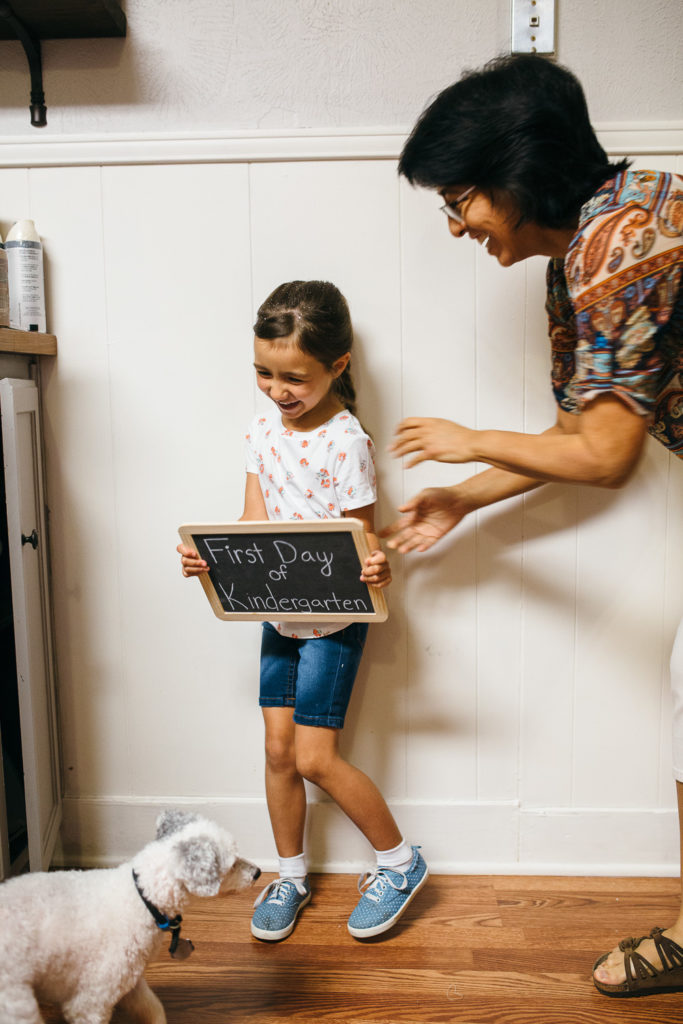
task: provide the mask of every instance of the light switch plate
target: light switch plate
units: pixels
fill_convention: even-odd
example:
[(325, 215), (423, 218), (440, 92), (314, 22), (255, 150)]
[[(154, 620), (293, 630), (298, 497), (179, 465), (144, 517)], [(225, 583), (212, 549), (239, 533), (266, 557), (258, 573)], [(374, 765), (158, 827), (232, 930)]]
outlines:
[(555, 50), (555, 0), (511, 0), (512, 22), (512, 52), (524, 53), (535, 52), (543, 54), (552, 54)]

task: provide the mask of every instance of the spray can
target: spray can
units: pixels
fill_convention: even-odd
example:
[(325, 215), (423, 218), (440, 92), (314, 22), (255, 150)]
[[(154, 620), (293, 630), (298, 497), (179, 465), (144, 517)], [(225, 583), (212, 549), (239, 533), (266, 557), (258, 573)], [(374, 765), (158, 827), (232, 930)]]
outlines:
[(8, 280), (7, 254), (0, 235), (0, 327), (9, 327), (9, 303)]
[(46, 332), (42, 243), (32, 220), (21, 220), (14, 224), (8, 233), (5, 245), (7, 255), (10, 311), (10, 327), (27, 331)]

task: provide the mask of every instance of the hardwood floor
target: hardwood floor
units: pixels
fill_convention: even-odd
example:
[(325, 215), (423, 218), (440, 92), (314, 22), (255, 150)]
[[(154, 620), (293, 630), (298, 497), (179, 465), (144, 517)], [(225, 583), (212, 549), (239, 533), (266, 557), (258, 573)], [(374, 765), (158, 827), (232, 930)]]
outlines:
[[(678, 909), (679, 889), (676, 879), (626, 879), (539, 877), (432, 876), (396, 927), (384, 936), (360, 942), (348, 935), (345, 922), (356, 901), (355, 875), (315, 875), (314, 897), (289, 940), (268, 945), (252, 938), (248, 929), (252, 902), (260, 887), (273, 877), (267, 874), (247, 893), (210, 900), (194, 899), (184, 912), (183, 935), (192, 939), (197, 949), (188, 961), (176, 962), (169, 957), (166, 943), (158, 959), (148, 966), (147, 979), (164, 1004), (170, 1024), (346, 1024), (621, 1024), (679, 1024), (683, 1018), (683, 993), (627, 1000), (605, 998), (594, 989), (590, 977), (593, 961), (624, 936), (645, 934), (656, 924), (669, 925)], [(55, 1015), (45, 1017), (52, 1024), (61, 1020)]]

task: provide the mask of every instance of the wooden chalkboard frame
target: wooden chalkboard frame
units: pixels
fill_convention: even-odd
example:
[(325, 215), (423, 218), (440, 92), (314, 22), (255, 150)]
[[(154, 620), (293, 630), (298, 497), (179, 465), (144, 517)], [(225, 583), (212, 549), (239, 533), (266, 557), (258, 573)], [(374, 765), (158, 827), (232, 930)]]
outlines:
[[(370, 552), (364, 525), (360, 520), (349, 517), (338, 519), (290, 521), (238, 521), (219, 524), (184, 524), (177, 529), (183, 544), (198, 549), (198, 538), (223, 538), (243, 534), (270, 536), (319, 533), (350, 534), (354, 542), (358, 558), (359, 576), (364, 560)], [(388, 616), (388, 608), (382, 591), (370, 585), (358, 584), (365, 587), (373, 612), (342, 612), (328, 613), (315, 610), (308, 612), (272, 611), (226, 611), (219, 596), (210, 570), (198, 576), (214, 613), (219, 619), (227, 621), (254, 620), (258, 621), (317, 622), (385, 621)]]

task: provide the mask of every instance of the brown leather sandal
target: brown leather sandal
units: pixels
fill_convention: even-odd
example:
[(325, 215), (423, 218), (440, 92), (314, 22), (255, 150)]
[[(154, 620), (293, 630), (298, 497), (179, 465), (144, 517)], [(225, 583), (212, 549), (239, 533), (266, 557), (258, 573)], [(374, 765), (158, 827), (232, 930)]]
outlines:
[[(593, 977), (595, 987), (603, 994), (616, 997), (634, 997), (660, 993), (683, 991), (683, 948), (669, 937), (664, 935), (661, 928), (654, 927), (649, 936), (644, 936), (638, 939), (630, 938), (623, 940), (619, 943), (619, 948), (624, 954), (624, 965), (627, 979), (622, 983), (612, 985), (600, 982)], [(663, 967), (659, 970), (654, 966), (641, 954), (637, 952), (637, 946), (647, 938), (653, 939)], [(606, 953), (595, 962), (593, 972), (609, 957), (611, 953)]]

